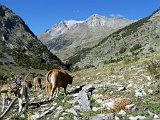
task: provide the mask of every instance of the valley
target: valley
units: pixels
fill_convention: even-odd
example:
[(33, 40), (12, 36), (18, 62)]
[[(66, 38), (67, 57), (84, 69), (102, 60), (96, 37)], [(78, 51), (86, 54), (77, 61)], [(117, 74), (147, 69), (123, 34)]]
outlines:
[[(130, 20), (120, 17), (107, 18), (98, 14), (94, 14), (85, 20), (63, 20), (38, 36), (35, 35), (21, 18), (14, 13), (13, 11), (1, 4), (0, 5), (0, 87), (1, 89), (3, 85), (11, 84), (12, 85), (19, 75), (22, 79), (22, 81), (29, 81), (33, 84), (33, 78), (37, 75), (42, 79), (42, 89), (38, 90), (34, 90), (34, 88), (28, 89), (29, 103), (28, 109), (25, 108), (26, 103), (22, 102), (23, 109), (21, 114), (18, 113), (19, 105), (18, 100), (13, 104), (2, 118), (2, 114), (5, 112), (0, 112), (0, 119), (5, 120), (75, 120), (155, 120), (160, 120), (160, 35), (160, 9), (158, 9), (149, 16), (136, 20)], [(57, 96), (54, 95), (51, 99), (47, 94), (46, 89), (47, 82), (45, 81), (47, 72), (52, 69), (65, 70), (72, 76), (74, 76), (73, 83), (68, 85), (67, 90), (67, 95), (64, 94), (64, 90), (61, 88)], [(7, 92), (15, 99), (15, 95), (8, 90), (0, 90), (0, 101), (3, 101), (2, 94)], [(5, 107), (5, 111), (10, 106), (11, 102), (8, 102)], [(2, 106), (3, 102), (0, 102), (0, 111)], [(51, 79), (50, 75), (48, 78)], [(18, 90), (21, 91), (20, 87)]]

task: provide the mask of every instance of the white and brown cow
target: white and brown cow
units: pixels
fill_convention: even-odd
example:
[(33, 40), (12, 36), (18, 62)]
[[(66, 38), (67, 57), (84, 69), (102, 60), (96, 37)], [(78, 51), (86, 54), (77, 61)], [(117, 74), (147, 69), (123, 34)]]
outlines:
[(57, 88), (57, 95), (60, 89), (60, 87), (63, 87), (64, 89), (64, 93), (67, 94), (66, 89), (68, 84), (72, 84), (73, 78), (75, 76), (70, 76), (66, 71), (62, 70), (57, 70), (55, 69), (53, 70), (48, 71), (47, 75), (46, 73), (46, 90), (49, 96), (52, 97), (54, 93), (54, 92)]

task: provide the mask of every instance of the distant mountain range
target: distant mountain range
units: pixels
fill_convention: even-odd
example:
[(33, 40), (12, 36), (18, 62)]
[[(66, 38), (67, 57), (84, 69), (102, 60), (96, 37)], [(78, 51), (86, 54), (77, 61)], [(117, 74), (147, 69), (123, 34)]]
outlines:
[(112, 62), (119, 61), (126, 58), (130, 56), (137, 56), (150, 53), (156, 51), (160, 51), (160, 8), (153, 13), (153, 14), (149, 16), (135, 21), (131, 21), (124, 18), (108, 18), (96, 14), (91, 16), (87, 20), (83, 21), (63, 21), (49, 29), (40, 35), (39, 38), (52, 52), (58, 55), (61, 59), (69, 64), (71, 64), (75, 67), (82, 68), (96, 66), (100, 64), (104, 64)]
[(1, 4), (0, 5), (0, 64), (3, 65), (10, 64), (19, 65), (27, 67), (30, 67), (44, 69), (58, 68), (63, 66), (63, 64), (59, 58), (55, 55), (50, 52), (47, 48), (47, 47), (42, 44), (42, 42), (37, 39), (37, 38), (25, 23), (21, 18), (12, 12), (12, 11)]
[(128, 20), (124, 18), (120, 18), (116, 17), (112, 18), (106, 18), (105, 16), (101, 16), (97, 14), (95, 14), (83, 21), (69, 20), (65, 20), (60, 22), (44, 32), (40, 35), (38, 37), (48, 48), (51, 52), (57, 55), (61, 60), (65, 62), (68, 61), (69, 58), (73, 56), (79, 51), (80, 51), (84, 48), (90, 48), (92, 47), (101, 41), (102, 39), (103, 38), (117, 30), (123, 27), (132, 23), (133, 21)]

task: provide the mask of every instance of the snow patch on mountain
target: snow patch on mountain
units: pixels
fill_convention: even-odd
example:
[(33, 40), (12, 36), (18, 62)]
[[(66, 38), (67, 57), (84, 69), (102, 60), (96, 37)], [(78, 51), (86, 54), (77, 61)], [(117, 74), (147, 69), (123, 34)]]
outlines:
[(64, 20), (60, 22), (61, 23), (56, 24), (50, 29), (46, 31), (46, 34), (50, 34), (49, 35), (54, 37), (60, 35), (64, 33), (68, 30), (73, 26), (76, 24), (79, 24), (85, 22), (83, 21), (69, 20)]

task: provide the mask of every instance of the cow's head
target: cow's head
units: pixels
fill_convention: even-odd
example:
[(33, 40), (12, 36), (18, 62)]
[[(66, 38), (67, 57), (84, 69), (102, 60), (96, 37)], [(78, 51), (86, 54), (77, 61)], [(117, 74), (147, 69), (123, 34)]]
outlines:
[(72, 84), (74, 76), (70, 76), (69, 84)]

